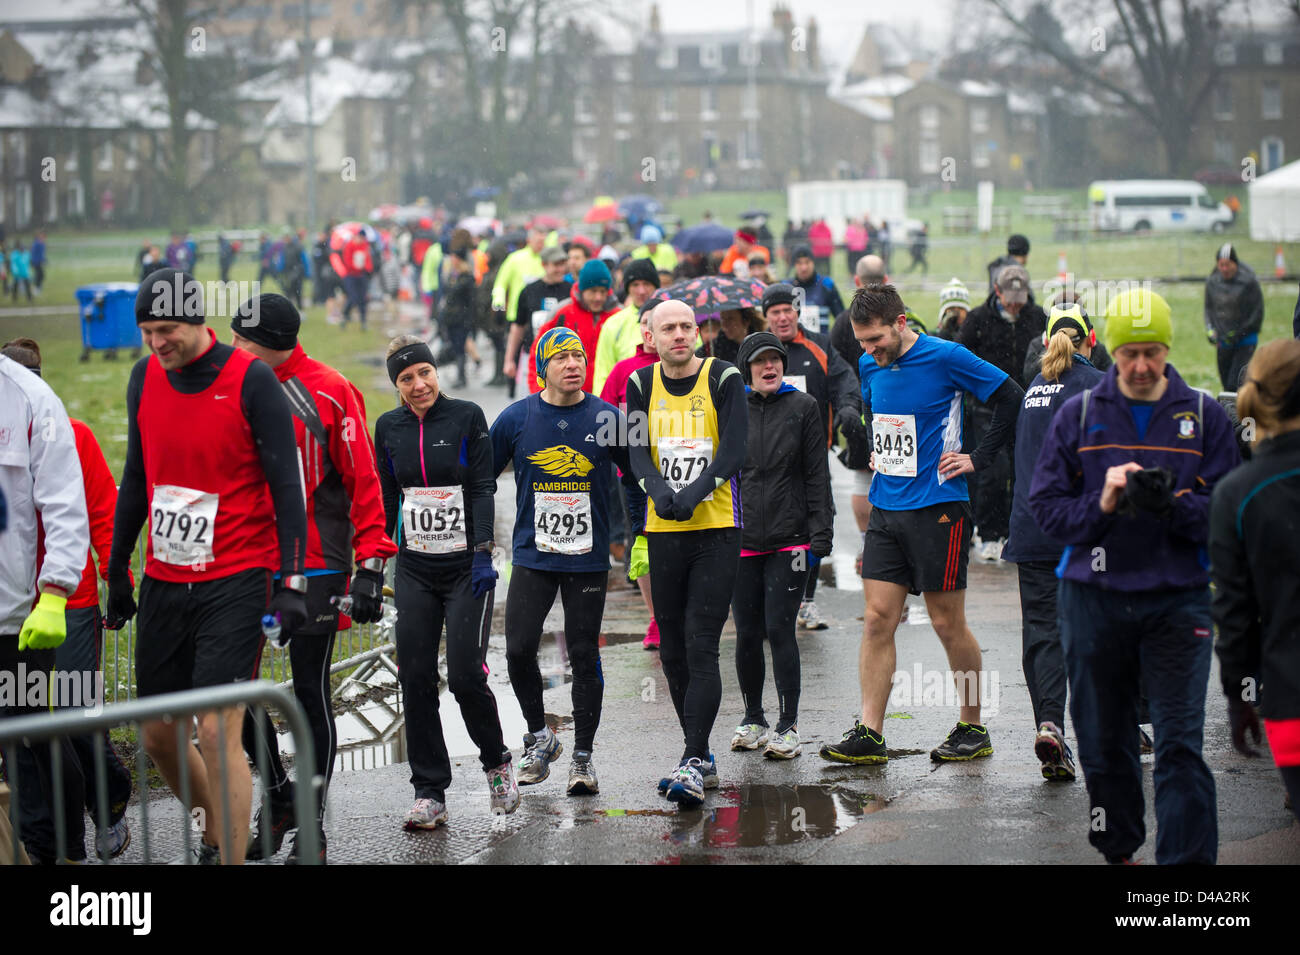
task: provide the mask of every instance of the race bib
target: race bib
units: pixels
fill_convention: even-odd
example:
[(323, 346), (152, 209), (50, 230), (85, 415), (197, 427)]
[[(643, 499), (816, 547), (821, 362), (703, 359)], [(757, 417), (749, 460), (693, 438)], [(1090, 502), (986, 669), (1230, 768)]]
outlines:
[(214, 562), (214, 534), (219, 498), (217, 494), (171, 485), (155, 485), (151, 505), (150, 533), (154, 558), (168, 564), (180, 566)]
[[(698, 478), (711, 463), (713, 456), (713, 443), (711, 438), (693, 438), (665, 437), (658, 440), (658, 452), (661, 474), (674, 493), (681, 490)], [(714, 498), (711, 493), (702, 500), (710, 501)]]
[(800, 392), (807, 393), (806, 380), (806, 376), (802, 375), (787, 375), (783, 377), (783, 382), (792, 386)]
[(460, 485), (440, 487), (412, 487), (403, 489), (402, 520), (406, 547), (410, 550), (427, 554), (444, 554), (465, 551), (467, 547), (466, 524), (463, 489)]
[(813, 331), (820, 331), (821, 322), (822, 306), (806, 303), (800, 309), (799, 323), (806, 329)]
[(532, 327), (535, 335), (548, 322), (558, 309), (559, 305), (559, 299), (551, 297), (544, 297), (542, 300), (542, 308), (534, 311), (531, 317)]
[(353, 252), (352, 261), (353, 268), (360, 270), (364, 268), (366, 260), (365, 252), (358, 250)]
[(889, 415), (873, 414), (872, 425), (876, 472), (890, 476), (914, 478), (917, 474), (917, 449), (915, 417), (911, 415)]
[(590, 553), (593, 548), (593, 525), (590, 494), (585, 492), (562, 493), (552, 492), (536, 492), (534, 496), (535, 542), (538, 551), (558, 554), (577, 555)]

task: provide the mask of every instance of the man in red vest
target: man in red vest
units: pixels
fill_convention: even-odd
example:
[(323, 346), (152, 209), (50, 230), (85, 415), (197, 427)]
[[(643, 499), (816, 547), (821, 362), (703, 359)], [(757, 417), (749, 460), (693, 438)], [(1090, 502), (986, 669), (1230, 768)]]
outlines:
[[(292, 414), (274, 371), (246, 352), (219, 343), (205, 324), (202, 285), (186, 272), (163, 268), (141, 285), (134, 305), (137, 322), (151, 353), (133, 366), (128, 385), (128, 447), (117, 503), (109, 568), (108, 627), (118, 629), (137, 612), (128, 569), (137, 536), (148, 518), (147, 562), (140, 590), (136, 661), (137, 686), (140, 697), (254, 679), (257, 674), (264, 639), (260, 620), (265, 613), (278, 614), (283, 632), (290, 635), (306, 623), (306, 519)], [(204, 835), (190, 860), (200, 864), (241, 864), (245, 856), (252, 781), (240, 746), (244, 706), (199, 714), (199, 751), (179, 743), (176, 725), (158, 720), (142, 725), (145, 748), (175, 794), (181, 793), (183, 772)], [(227, 785), (218, 793), (224, 764)], [(233, 838), (224, 844), (227, 825)]]

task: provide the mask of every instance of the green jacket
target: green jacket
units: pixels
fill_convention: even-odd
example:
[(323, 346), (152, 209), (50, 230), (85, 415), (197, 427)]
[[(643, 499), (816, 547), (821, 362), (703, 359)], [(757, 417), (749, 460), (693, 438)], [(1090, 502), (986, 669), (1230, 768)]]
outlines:
[(507, 321), (512, 323), (515, 319), (519, 294), (528, 283), (543, 276), (544, 269), (539, 253), (533, 251), (529, 246), (525, 245), (505, 258), (497, 274), (492, 293), (492, 305), (494, 309), (505, 309)]

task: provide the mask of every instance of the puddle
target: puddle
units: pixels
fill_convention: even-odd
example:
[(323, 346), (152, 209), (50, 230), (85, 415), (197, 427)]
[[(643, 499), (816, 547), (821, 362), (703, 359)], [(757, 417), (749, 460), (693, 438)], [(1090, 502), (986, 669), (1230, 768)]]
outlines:
[(672, 811), (678, 823), (663, 838), (676, 846), (698, 846), (708, 848), (751, 848), (790, 844), (837, 835), (856, 825), (864, 815), (884, 808), (886, 802), (870, 794), (860, 795), (833, 787), (806, 785), (740, 784), (723, 787), (709, 797), (702, 812)]

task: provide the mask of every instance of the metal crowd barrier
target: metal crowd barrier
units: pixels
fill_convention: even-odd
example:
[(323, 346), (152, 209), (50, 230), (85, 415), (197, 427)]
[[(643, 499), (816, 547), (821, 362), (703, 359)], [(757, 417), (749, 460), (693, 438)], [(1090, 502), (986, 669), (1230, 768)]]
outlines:
[[(159, 720), (174, 723), (183, 768), (188, 747), (193, 745), (193, 715), (255, 703), (275, 706), (288, 722), (293, 738), (297, 779), (294, 804), (300, 863), (319, 863), (319, 834), (315, 821), (317, 794), (325, 779), (316, 773), (311, 734), (302, 706), (287, 690), (259, 681), (192, 690), (107, 705), (98, 714), (84, 709), (70, 709), (0, 720), (0, 751), (5, 757), (9, 787), (13, 848), (11, 864), (21, 864), (20, 788), (40, 782), (20, 779), (17, 753), (19, 745), (32, 746), (48, 742), (51, 752), (52, 820), (55, 832), (55, 850), (58, 861), (67, 859), (68, 836), (64, 815), (64, 771), (61, 741), (74, 736), (92, 735), (94, 759), (95, 820), (102, 831), (109, 831), (109, 813), (106, 757), (103, 737), (108, 729), (131, 724), (140, 739), (140, 723)], [(148, 760), (142, 743), (137, 747), (135, 784), (139, 802), (139, 829), (145, 864), (152, 862), (149, 822)], [(187, 767), (181, 779), (180, 801), (187, 811), (182, 817), (182, 839), (185, 864), (191, 863), (190, 779)], [(262, 721), (254, 720), (258, 739), (256, 762), (261, 780), (269, 779)], [(225, 794), (228, 782), (225, 730), (222, 722), (219, 731), (220, 765), (220, 793)], [(213, 803), (221, 805), (221, 844), (232, 841), (232, 823), (225, 801), (213, 795)], [(263, 817), (271, 818), (269, 795), (263, 790)], [(263, 857), (270, 858), (269, 831), (263, 833)], [(98, 857), (98, 845), (88, 855), (87, 861)]]

